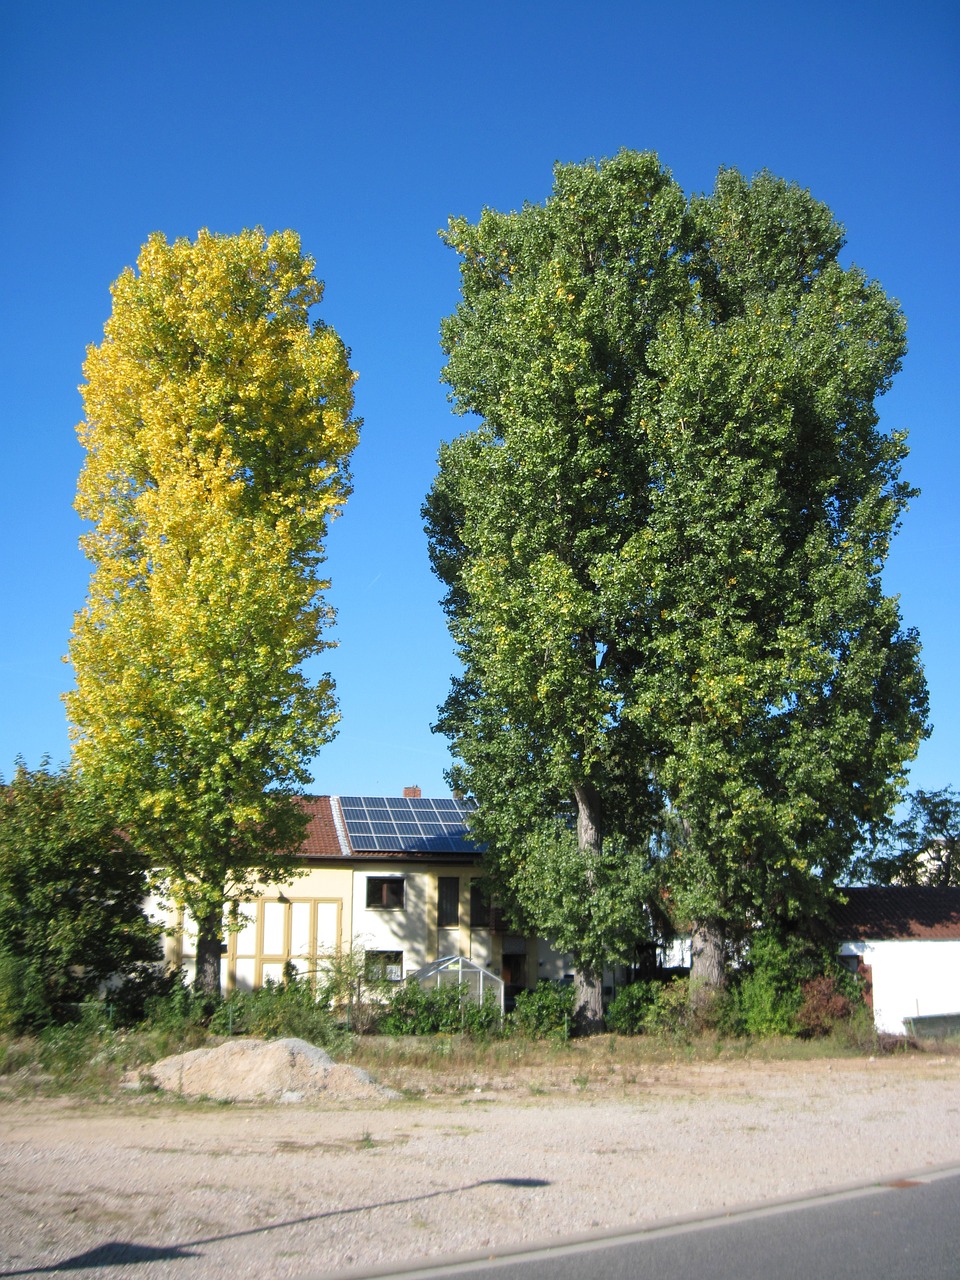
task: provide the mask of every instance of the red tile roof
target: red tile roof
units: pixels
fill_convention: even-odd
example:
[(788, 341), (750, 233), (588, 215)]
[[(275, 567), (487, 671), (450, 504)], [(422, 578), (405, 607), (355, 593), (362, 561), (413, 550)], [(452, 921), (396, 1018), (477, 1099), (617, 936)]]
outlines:
[(305, 839), (301, 849), (302, 856), (313, 859), (328, 858), (347, 858), (369, 860), (402, 860), (423, 862), (464, 863), (473, 864), (479, 859), (479, 853), (415, 851), (382, 850), (378, 851), (357, 851), (352, 848), (345, 825), (335, 811), (331, 796), (301, 796), (301, 803), (308, 813), (309, 820)]
[(307, 857), (343, 857), (344, 851), (341, 847), (328, 796), (303, 796), (300, 801), (309, 814), (309, 820), (306, 835), (302, 849), (302, 854)]
[(960, 888), (940, 888), (885, 886), (842, 890), (848, 903), (835, 906), (831, 912), (837, 938), (844, 941), (927, 939), (934, 940), (960, 940)]

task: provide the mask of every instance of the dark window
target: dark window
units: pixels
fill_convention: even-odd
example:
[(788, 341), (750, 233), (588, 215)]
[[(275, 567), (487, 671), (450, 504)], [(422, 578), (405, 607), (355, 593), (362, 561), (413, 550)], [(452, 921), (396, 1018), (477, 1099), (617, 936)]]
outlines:
[(526, 970), (527, 958), (525, 954), (513, 954), (503, 953), (502, 960), (501, 976), (506, 986), (514, 989), (513, 993), (526, 986)]
[(438, 881), (438, 927), (456, 927), (459, 923), (459, 898), (460, 882), (459, 877), (439, 876)]
[(506, 932), (506, 927), (503, 908), (497, 906), (491, 906), (489, 898), (479, 878), (471, 880), (470, 913), (470, 927), (474, 929), (482, 928), (497, 932)]
[(404, 905), (404, 877), (368, 877), (366, 883), (366, 907), (372, 909), (402, 909)]
[(489, 900), (479, 880), (474, 878), (471, 882), (470, 891), (470, 928), (490, 928), (490, 918), (491, 914)]
[(403, 952), (388, 952), (366, 951), (364, 959), (366, 981), (373, 982), (385, 981), (396, 982), (401, 982), (403, 974)]

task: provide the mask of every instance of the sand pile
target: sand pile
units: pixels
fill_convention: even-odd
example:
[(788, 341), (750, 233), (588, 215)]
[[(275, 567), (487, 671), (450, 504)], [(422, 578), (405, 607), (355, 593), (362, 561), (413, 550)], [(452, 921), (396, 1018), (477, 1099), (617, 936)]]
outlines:
[(186, 1096), (241, 1101), (267, 1100), (282, 1102), (296, 1102), (324, 1097), (368, 1099), (399, 1096), (394, 1092), (379, 1085), (362, 1069), (335, 1063), (325, 1051), (300, 1039), (290, 1038), (267, 1041), (246, 1038), (228, 1041), (214, 1048), (200, 1049), (168, 1057), (128, 1077), (128, 1083), (140, 1085), (148, 1084)]

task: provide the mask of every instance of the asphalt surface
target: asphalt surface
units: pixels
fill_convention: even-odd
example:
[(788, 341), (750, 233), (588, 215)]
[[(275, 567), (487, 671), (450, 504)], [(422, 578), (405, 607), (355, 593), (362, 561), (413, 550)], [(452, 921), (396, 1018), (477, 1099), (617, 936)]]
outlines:
[(401, 1280), (442, 1280), (446, 1277), (467, 1277), (471, 1280), (689, 1280), (813, 1280), (818, 1277), (851, 1280), (960, 1280), (960, 1167), (840, 1191), (642, 1230), (591, 1237), (517, 1253), (427, 1264), (398, 1270), (349, 1273)]

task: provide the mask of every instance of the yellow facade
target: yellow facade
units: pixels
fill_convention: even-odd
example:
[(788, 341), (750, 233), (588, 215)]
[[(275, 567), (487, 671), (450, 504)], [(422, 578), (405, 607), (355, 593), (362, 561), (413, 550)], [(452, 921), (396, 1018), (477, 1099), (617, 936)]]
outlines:
[[(536, 940), (510, 938), (488, 927), (471, 927), (471, 884), (479, 874), (474, 867), (462, 863), (445, 865), (372, 857), (357, 863), (315, 865), (288, 883), (266, 887), (262, 896), (242, 907), (242, 926), (226, 933), (221, 974), (224, 990), (249, 990), (282, 978), (285, 964), (309, 974), (328, 956), (360, 946), (389, 979), (402, 978), (442, 956), (462, 955), (499, 975), (504, 964), (504, 946), (530, 956), (521, 985), (533, 985), (537, 979)], [(170, 921), (173, 926), (167, 948), (167, 962), (184, 968), (188, 979), (192, 979), (195, 939), (194, 922), (182, 916)], [(442, 926), (438, 918), (440, 878), (448, 878), (448, 918)]]

